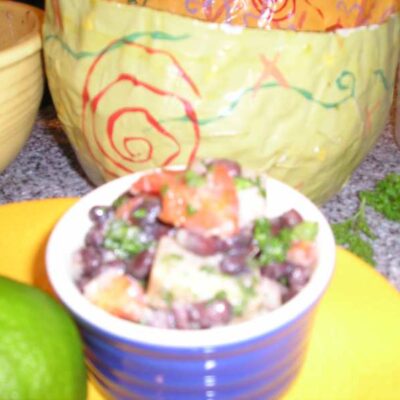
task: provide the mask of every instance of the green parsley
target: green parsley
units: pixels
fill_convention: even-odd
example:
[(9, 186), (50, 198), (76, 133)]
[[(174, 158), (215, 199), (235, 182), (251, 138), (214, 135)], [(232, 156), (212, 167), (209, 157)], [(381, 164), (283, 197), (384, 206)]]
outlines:
[(255, 186), (255, 183), (249, 178), (238, 176), (236, 177), (234, 177), (234, 183), (237, 190), (242, 190), (250, 188)]
[(169, 188), (170, 187), (166, 184), (164, 184), (161, 186), (160, 193), (163, 196), (168, 192)]
[(168, 307), (171, 307), (174, 301), (174, 296), (172, 292), (173, 291), (168, 290), (164, 290), (162, 296), (162, 297), (164, 301)]
[(223, 290), (219, 290), (221, 291), (216, 292), (213, 297), (210, 301), (210, 303), (217, 300), (226, 300), (227, 298), (227, 293)]
[(267, 193), (260, 177), (258, 176), (254, 179), (246, 177), (245, 177), (238, 176), (234, 178), (234, 182), (235, 186), (238, 191), (246, 189), (253, 187), (256, 187), (258, 190), (260, 195), (264, 198), (266, 198)]
[(314, 222), (304, 221), (303, 221), (292, 228), (290, 235), (292, 241), (314, 241), (318, 233), (318, 224)]
[(266, 190), (263, 184), (263, 182), (260, 176), (257, 176), (255, 180), (255, 183), (258, 189), (261, 196), (266, 200), (267, 194)]
[(184, 179), (186, 183), (189, 187), (193, 187), (196, 188), (202, 186), (205, 182), (205, 177), (197, 173), (192, 170), (187, 170), (184, 175)]
[(281, 285), (287, 287), (289, 287), (289, 281), (287, 276), (283, 276), (278, 279), (278, 280)]
[(254, 238), (261, 252), (258, 261), (260, 266), (268, 265), (274, 263), (280, 263), (285, 261), (291, 240), (291, 229), (281, 229), (277, 235), (272, 235), (271, 224), (266, 218), (262, 218), (256, 221), (254, 231)]
[(170, 253), (164, 255), (161, 261), (165, 264), (173, 264), (177, 262), (179, 262), (183, 260), (183, 256), (180, 254), (174, 253)]
[(375, 265), (373, 249), (369, 239), (375, 239), (375, 235), (370, 228), (365, 217), (365, 206), (366, 200), (362, 197), (359, 209), (353, 216), (342, 222), (334, 224), (332, 224), (332, 229), (335, 237), (336, 243), (345, 247), (349, 250), (363, 259), (371, 265)]
[(372, 207), (376, 211), (380, 213), (389, 220), (396, 221), (400, 221), (400, 174), (390, 173), (383, 179), (378, 182), (373, 190), (360, 192), (360, 198), (365, 201), (367, 205)]
[(240, 303), (235, 305), (233, 309), (234, 314), (235, 316), (239, 316), (243, 315), (244, 312), (248, 306), (250, 301), (257, 293), (255, 288), (258, 283), (258, 279), (254, 277), (251, 282), (244, 283), (241, 279), (240, 277), (237, 282), (242, 295)]
[(186, 209), (186, 214), (189, 216), (194, 216), (192, 215), (196, 214), (197, 210), (193, 205), (189, 204), (187, 204)]
[(122, 194), (116, 198), (112, 204), (112, 208), (116, 209), (118, 208), (128, 200), (131, 198), (131, 197), (129, 193), (124, 193)]
[(129, 224), (122, 220), (117, 219), (111, 222), (105, 234), (105, 238), (103, 244), (105, 248), (113, 251), (119, 258), (128, 258), (134, 255), (136, 255), (149, 248), (152, 244), (152, 242), (147, 242), (143, 241), (143, 236), (140, 228)]
[(133, 217), (140, 219), (145, 218), (147, 215), (148, 211), (144, 208), (138, 208), (132, 213)]
[(219, 272), (219, 271), (215, 266), (209, 265), (203, 265), (199, 267), (200, 271), (210, 274), (218, 274)]

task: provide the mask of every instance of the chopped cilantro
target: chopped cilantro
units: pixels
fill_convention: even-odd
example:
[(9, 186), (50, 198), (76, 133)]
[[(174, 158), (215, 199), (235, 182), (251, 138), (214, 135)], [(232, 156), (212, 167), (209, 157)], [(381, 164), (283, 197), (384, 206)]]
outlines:
[(255, 183), (249, 178), (239, 176), (235, 176), (237, 177), (234, 177), (234, 183), (237, 190), (241, 190), (256, 186), (255, 185)]
[(264, 218), (258, 219), (255, 224), (254, 238), (260, 250), (260, 255), (258, 261), (260, 266), (264, 266), (273, 263), (280, 263), (285, 261), (287, 253), (291, 240), (291, 230), (287, 229), (283, 229), (276, 235), (272, 235), (271, 228), (271, 222)]
[(161, 186), (160, 193), (163, 196), (168, 192), (169, 188), (170, 187), (166, 184), (164, 184)]
[(219, 270), (218, 270), (214, 267), (210, 265), (204, 265), (200, 266), (200, 271), (205, 272), (211, 274), (219, 273)]
[(133, 217), (140, 219), (145, 218), (147, 215), (148, 211), (144, 208), (138, 208), (132, 213)]
[(266, 198), (266, 191), (264, 186), (263, 185), (261, 178), (258, 176), (254, 179), (247, 177), (238, 176), (234, 178), (234, 180), (235, 186), (238, 191), (246, 189), (253, 187), (256, 187), (258, 190), (260, 195), (264, 198)]
[(245, 307), (245, 305), (243, 302), (239, 304), (236, 304), (233, 308), (233, 314), (237, 317), (239, 317), (243, 315)]
[(122, 220), (117, 219), (111, 222), (105, 234), (104, 245), (105, 248), (113, 251), (119, 258), (128, 258), (131, 256), (138, 254), (147, 249), (151, 246), (152, 242), (146, 242), (140, 228), (129, 224)]
[(194, 216), (192, 215), (196, 214), (197, 210), (193, 205), (189, 204), (187, 204), (186, 210), (186, 214), (189, 216)]
[(171, 253), (164, 255), (161, 261), (168, 264), (183, 260), (183, 256), (179, 254), (174, 253)]
[(162, 297), (164, 301), (167, 305), (169, 307), (171, 307), (174, 300), (174, 296), (172, 291), (168, 290), (164, 290), (163, 293)]
[(390, 173), (383, 179), (378, 182), (373, 191), (360, 191), (360, 198), (365, 200), (366, 204), (381, 214), (388, 219), (394, 221), (400, 221), (400, 174)]
[(197, 173), (192, 170), (187, 170), (184, 175), (184, 179), (186, 183), (189, 187), (194, 187), (194, 188), (202, 186), (205, 182), (205, 177)]
[(218, 291), (214, 296), (214, 299), (217, 300), (223, 300), (227, 299), (227, 294), (224, 290), (220, 290), (222, 291)]
[(332, 229), (335, 237), (336, 243), (343, 246), (366, 261), (371, 265), (375, 265), (373, 250), (369, 240), (375, 238), (375, 234), (371, 230), (367, 222), (365, 215), (365, 198), (362, 198), (359, 209), (353, 216), (342, 222), (334, 224), (332, 224)]
[(293, 241), (314, 241), (318, 233), (318, 224), (314, 222), (304, 221), (293, 227), (290, 234), (292, 242)]
[(264, 198), (268, 197), (267, 196), (267, 193), (260, 176), (257, 176), (255, 180), (256, 186), (258, 187), (260, 195)]
[(237, 316), (241, 316), (244, 312), (249, 303), (250, 299), (256, 295), (255, 284), (257, 283), (253, 280), (251, 283), (245, 284), (239, 277), (238, 284), (242, 294), (242, 299), (240, 303), (235, 305), (233, 309), (235, 315)]
[(289, 281), (287, 276), (283, 276), (279, 278), (278, 279), (279, 282), (282, 286), (289, 287)]
[(129, 199), (131, 198), (131, 195), (128, 193), (126, 192), (122, 194), (115, 199), (112, 204), (112, 208), (116, 209), (120, 207), (123, 204)]
[(272, 235), (271, 228), (271, 224), (269, 220), (265, 218), (260, 218), (255, 222), (254, 233), (254, 237), (258, 244), (260, 248), (263, 248), (267, 243), (269, 239)]

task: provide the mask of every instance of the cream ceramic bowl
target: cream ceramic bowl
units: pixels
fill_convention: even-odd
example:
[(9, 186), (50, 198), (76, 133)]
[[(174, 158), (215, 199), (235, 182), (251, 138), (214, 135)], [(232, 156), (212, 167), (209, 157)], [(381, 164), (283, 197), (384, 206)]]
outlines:
[(0, 1), (0, 171), (4, 170), (16, 157), (24, 145), (31, 131), (42, 98), (44, 83), (41, 53), (42, 44), (40, 34), (40, 10), (25, 4), (8, 1)]

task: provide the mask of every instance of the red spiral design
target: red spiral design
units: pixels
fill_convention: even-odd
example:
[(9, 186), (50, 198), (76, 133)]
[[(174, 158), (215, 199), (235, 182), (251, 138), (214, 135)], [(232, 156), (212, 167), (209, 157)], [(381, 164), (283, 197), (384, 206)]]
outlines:
[[(189, 101), (176, 93), (156, 87), (150, 83), (143, 81), (135, 74), (127, 72), (122, 72), (100, 90), (92, 94), (90, 90), (91, 79), (100, 63), (109, 52), (116, 51), (118, 46), (132, 46), (152, 56), (160, 56), (166, 58), (175, 70), (178, 79), (183, 79), (192, 93), (199, 97), (199, 91), (194, 83), (172, 54), (165, 51), (152, 48), (123, 39), (111, 42), (94, 60), (88, 70), (82, 92), (82, 130), (84, 141), (90, 156), (103, 173), (111, 178), (133, 172), (142, 165), (152, 160), (157, 150), (149, 138), (143, 132), (117, 132), (116, 124), (128, 115), (136, 115), (142, 117), (155, 133), (170, 142), (171, 152), (165, 156), (157, 158), (157, 165), (162, 166), (168, 165), (182, 155), (181, 144), (176, 135), (164, 126), (149, 109), (140, 104), (140, 96), (131, 96), (134, 100), (135, 105), (125, 104), (106, 116), (106, 129), (98, 128), (97, 123), (98, 109), (111, 90), (117, 85), (129, 85), (132, 90), (138, 89), (148, 91), (153, 95), (166, 98), (170, 102), (174, 102), (186, 117), (192, 132), (192, 148), (184, 154), (187, 164), (191, 163), (194, 159), (198, 150), (200, 134), (198, 121), (195, 110)], [(116, 139), (118, 133), (120, 148), (118, 147)]]

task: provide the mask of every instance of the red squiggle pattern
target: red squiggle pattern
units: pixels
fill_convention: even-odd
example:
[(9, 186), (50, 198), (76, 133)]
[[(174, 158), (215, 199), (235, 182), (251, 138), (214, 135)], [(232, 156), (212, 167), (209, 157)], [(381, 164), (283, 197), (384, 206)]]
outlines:
[(62, 31), (63, 31), (63, 23), (62, 14), (59, 2), (59, 0), (51, 0), (51, 4), (52, 6), (55, 19), (56, 26)]
[[(135, 88), (147, 91), (157, 96), (168, 98), (168, 102), (175, 102), (181, 110), (180, 115), (184, 114), (191, 127), (193, 144), (185, 156), (187, 165), (192, 163), (196, 156), (198, 149), (200, 137), (200, 131), (196, 113), (190, 102), (182, 96), (167, 90), (162, 89), (140, 79), (135, 73), (121, 73), (94, 95), (90, 94), (90, 88), (91, 79), (102, 59), (111, 51), (117, 51), (117, 47), (131, 46), (143, 51), (152, 56), (160, 56), (166, 58), (175, 70), (178, 78), (182, 78), (196, 96), (201, 96), (195, 84), (173, 55), (165, 51), (149, 47), (123, 39), (114, 41), (107, 46), (94, 60), (90, 66), (84, 82), (82, 93), (82, 130), (84, 141), (90, 156), (103, 173), (112, 178), (135, 171), (135, 165), (151, 162), (155, 152), (154, 146), (150, 139), (142, 132), (136, 132), (123, 133), (123, 138), (119, 132), (117, 141), (116, 134), (116, 123), (126, 115), (135, 115), (142, 117), (151, 130), (168, 140), (172, 149), (170, 153), (158, 159), (157, 164), (164, 166), (170, 164), (183, 154), (181, 144), (177, 137), (158, 121), (157, 117), (148, 109), (138, 104), (133, 105), (127, 104), (106, 116), (107, 121), (105, 129), (99, 128), (96, 122), (100, 105), (111, 89), (117, 85), (126, 84), (130, 85), (134, 91)], [(132, 97), (136, 103), (140, 103), (140, 96)]]

